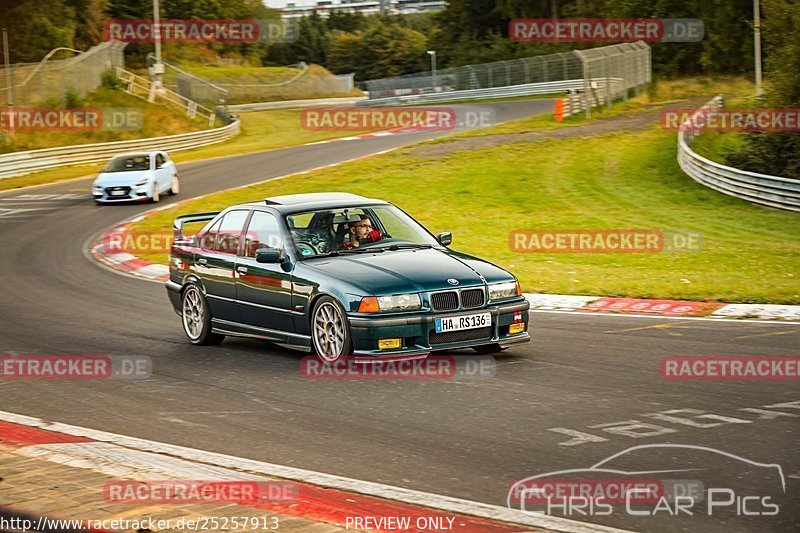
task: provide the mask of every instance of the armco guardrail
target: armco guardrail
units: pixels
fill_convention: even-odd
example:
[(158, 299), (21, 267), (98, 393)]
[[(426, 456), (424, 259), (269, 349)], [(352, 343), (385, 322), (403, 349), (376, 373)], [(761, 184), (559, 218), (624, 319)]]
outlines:
[(585, 80), (581, 79), (565, 80), (490, 88), (407, 95), (384, 98), (380, 98), (364, 101), (359, 105), (397, 105), (402, 104), (444, 102), (448, 101), (511, 97), (544, 94), (583, 89)]
[(278, 109), (303, 108), (354, 105), (367, 100), (366, 96), (360, 97), (330, 98), (278, 101), (228, 105), (227, 110), (234, 113)]
[[(683, 171), (696, 181), (719, 192), (761, 205), (781, 209), (800, 212), (800, 180), (745, 171), (719, 164), (697, 154), (690, 147), (692, 142), (699, 132), (688, 128), (681, 127), (678, 136), (678, 162)], [(696, 112), (708, 112), (723, 107), (723, 100), (721, 96), (716, 96)]]
[(221, 142), (238, 135), (240, 131), (240, 121), (236, 119), (229, 124), (219, 128), (169, 136), (133, 140), (60, 147), (4, 154), (0, 155), (0, 179), (27, 174), (38, 171), (59, 167), (104, 161), (115, 155), (136, 151), (156, 150), (179, 151)]

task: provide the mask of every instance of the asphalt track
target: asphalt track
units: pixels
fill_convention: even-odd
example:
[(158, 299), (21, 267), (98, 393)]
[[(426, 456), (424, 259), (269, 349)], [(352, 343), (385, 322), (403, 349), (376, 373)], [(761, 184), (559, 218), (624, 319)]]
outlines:
[[(531, 320), (532, 343), (511, 349), (498, 358), (494, 378), (388, 381), (307, 380), (299, 374), (300, 354), (255, 341), (230, 339), (217, 348), (190, 346), (160, 284), (129, 278), (96, 266), (81, 248), (95, 233), (153, 206), (146, 205), (95, 207), (89, 196), (89, 179), (0, 194), (0, 283), (2, 295), (0, 350), (5, 353), (147, 355), (153, 359), (153, 377), (142, 381), (56, 381), (0, 380), (0, 410), (168, 443), (505, 506), (507, 490), (515, 480), (547, 472), (588, 467), (633, 445), (675, 443), (715, 448), (751, 461), (781, 465), (787, 489), (778, 516), (735, 516), (730, 512), (712, 515), (633, 517), (616, 507), (613, 515), (572, 518), (643, 531), (796, 531), (800, 525), (798, 498), (800, 487), (800, 387), (792, 381), (668, 381), (660, 376), (662, 356), (729, 355), (800, 356), (800, 325), (723, 321), (688, 321), (613, 316), (535, 313)], [(182, 199), (340, 161), (437, 136), (433, 133), (415, 133), (343, 142), (312, 145), (180, 165)], [(626, 470), (689, 470), (679, 477), (732, 488), (739, 494), (779, 494), (774, 479), (748, 463), (688, 450), (641, 449), (624, 464)], [(552, 102), (538, 100), (489, 104), (501, 121), (548, 111)], [(33, 196), (72, 194), (72, 198)], [(666, 414), (679, 408), (697, 411)], [(413, 215), (415, 206), (402, 206)]]

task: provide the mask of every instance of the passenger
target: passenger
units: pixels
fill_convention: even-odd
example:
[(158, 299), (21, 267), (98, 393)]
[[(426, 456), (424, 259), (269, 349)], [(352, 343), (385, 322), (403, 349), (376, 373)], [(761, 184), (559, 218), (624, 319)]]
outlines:
[(349, 222), (349, 242), (344, 243), (345, 249), (351, 249), (367, 243), (375, 242), (383, 239), (382, 233), (378, 230), (373, 228), (371, 221), (366, 215), (361, 215), (360, 221)]

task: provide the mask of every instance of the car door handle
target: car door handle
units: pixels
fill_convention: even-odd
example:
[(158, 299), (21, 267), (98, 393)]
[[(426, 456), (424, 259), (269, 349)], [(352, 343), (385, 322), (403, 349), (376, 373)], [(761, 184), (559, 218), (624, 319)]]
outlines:
[(199, 258), (201, 259), (198, 259), (197, 263), (202, 266), (206, 266), (207, 264), (207, 259), (203, 258)]
[(241, 266), (237, 266), (237, 271), (242, 274), (246, 274), (248, 272), (248, 268), (246, 266), (240, 265)]

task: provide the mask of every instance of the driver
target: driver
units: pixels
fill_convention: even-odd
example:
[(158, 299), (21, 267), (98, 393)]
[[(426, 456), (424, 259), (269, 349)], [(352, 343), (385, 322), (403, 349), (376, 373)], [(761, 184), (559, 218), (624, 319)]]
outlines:
[(363, 244), (379, 241), (384, 238), (382, 234), (379, 230), (373, 228), (371, 221), (366, 215), (361, 215), (360, 220), (349, 223), (349, 242), (345, 242), (344, 247), (347, 249), (355, 248)]

